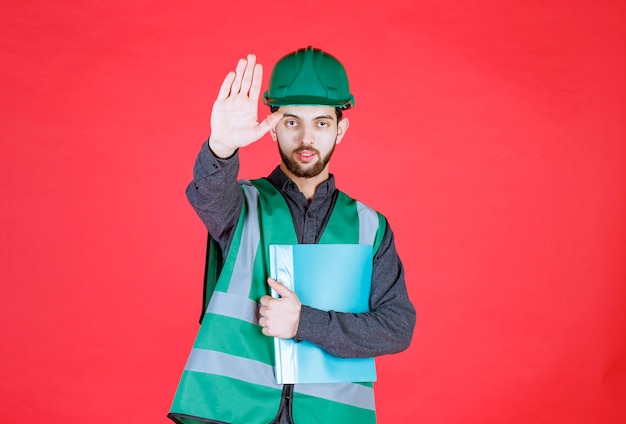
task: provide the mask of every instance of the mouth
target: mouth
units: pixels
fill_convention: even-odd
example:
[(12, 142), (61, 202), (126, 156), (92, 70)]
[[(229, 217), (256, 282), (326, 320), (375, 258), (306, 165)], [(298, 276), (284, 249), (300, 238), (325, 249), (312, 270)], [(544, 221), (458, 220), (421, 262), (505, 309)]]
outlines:
[(317, 156), (317, 152), (316, 150), (308, 149), (299, 149), (294, 152), (297, 157), (301, 162), (308, 163), (312, 162)]

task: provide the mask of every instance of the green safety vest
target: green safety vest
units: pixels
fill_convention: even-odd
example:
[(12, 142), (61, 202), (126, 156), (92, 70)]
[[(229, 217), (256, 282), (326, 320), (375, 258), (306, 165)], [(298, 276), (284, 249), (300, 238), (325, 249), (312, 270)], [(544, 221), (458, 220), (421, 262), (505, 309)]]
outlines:
[[(244, 206), (224, 264), (212, 293), (196, 339), (184, 370), (168, 417), (181, 424), (196, 424), (210, 422), (219, 422), (235, 424), (268, 424), (276, 417), (282, 397), (283, 386), (275, 383), (273, 338), (262, 334), (258, 321), (259, 298), (270, 293), (266, 281), (269, 274), (268, 249), (269, 244), (298, 244), (290, 210), (281, 193), (264, 178), (241, 184), (245, 197)], [(292, 415), (295, 424), (344, 423), (375, 423), (376, 419), (373, 388), (372, 383), (295, 384), (292, 402)], [(375, 253), (385, 232), (386, 222), (384, 217), (365, 205), (339, 192), (333, 210), (320, 240), (320, 244), (341, 243), (358, 243), (372, 245)]]

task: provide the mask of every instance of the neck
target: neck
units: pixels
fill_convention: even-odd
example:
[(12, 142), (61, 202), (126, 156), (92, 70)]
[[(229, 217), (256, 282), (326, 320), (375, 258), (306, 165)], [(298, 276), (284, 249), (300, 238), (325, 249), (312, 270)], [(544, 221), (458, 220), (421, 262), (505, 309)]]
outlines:
[(309, 202), (313, 199), (318, 186), (324, 182), (329, 179), (329, 173), (328, 166), (319, 174), (315, 176), (310, 178), (297, 176), (290, 172), (285, 165), (281, 162), (280, 167), (287, 177), (288, 177), (296, 184), (305, 197)]

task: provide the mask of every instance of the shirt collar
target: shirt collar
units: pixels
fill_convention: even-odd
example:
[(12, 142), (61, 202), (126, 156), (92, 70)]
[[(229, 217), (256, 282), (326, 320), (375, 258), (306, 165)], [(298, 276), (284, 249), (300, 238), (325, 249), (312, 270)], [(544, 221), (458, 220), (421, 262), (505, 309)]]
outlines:
[[(280, 168), (278, 165), (268, 177), (268, 180), (276, 187), (280, 189), (282, 192), (291, 193), (295, 192), (300, 194), (300, 191), (296, 183), (291, 180)], [(319, 185), (315, 193), (315, 197), (325, 197), (333, 194), (336, 189), (334, 174), (330, 174), (328, 179)]]

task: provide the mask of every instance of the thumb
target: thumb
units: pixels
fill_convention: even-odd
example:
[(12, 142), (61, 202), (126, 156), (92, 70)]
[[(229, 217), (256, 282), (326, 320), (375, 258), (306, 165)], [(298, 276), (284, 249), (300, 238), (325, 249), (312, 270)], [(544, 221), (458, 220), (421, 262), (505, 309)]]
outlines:
[(290, 290), (284, 285), (276, 280), (272, 279), (273, 278), (268, 278), (267, 281), (271, 288), (275, 290), (281, 297), (289, 297), (293, 292)]
[(259, 123), (259, 127), (263, 132), (264, 133), (275, 127), (282, 118), (284, 114), (285, 113), (277, 111), (267, 116), (263, 121)]

